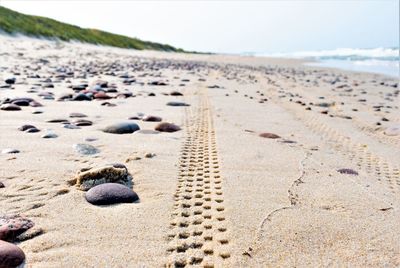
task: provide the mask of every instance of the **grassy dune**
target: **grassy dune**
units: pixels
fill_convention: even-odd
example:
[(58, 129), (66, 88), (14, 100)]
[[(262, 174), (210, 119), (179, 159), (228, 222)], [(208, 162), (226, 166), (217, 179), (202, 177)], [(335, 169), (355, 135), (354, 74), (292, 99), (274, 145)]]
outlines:
[(14, 11), (0, 6), (0, 30), (10, 34), (20, 33), (29, 36), (36, 37), (57, 38), (65, 41), (74, 40), (88, 43), (105, 45), (124, 48), (131, 48), (141, 50), (145, 49), (152, 50), (179, 52), (185, 52), (182, 50), (169, 45), (145, 41), (135, 38), (131, 38), (126, 36), (114, 34), (96, 29), (85, 29), (69, 24), (64, 23), (51, 19), (43, 17), (27, 15), (20, 13)]

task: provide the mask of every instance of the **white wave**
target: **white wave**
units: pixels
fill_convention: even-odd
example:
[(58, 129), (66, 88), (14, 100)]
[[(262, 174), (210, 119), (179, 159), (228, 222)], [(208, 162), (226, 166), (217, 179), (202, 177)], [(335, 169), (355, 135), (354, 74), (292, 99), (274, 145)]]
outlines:
[(307, 51), (303, 51), (288, 53), (275, 53), (271, 54), (263, 53), (256, 56), (278, 57), (293, 58), (340, 58), (344, 59), (348, 58), (352, 59), (353, 58), (359, 59), (361, 58), (370, 59), (393, 60), (398, 60), (400, 56), (399, 49), (395, 48), (381, 48), (364, 49), (342, 48), (331, 50)]

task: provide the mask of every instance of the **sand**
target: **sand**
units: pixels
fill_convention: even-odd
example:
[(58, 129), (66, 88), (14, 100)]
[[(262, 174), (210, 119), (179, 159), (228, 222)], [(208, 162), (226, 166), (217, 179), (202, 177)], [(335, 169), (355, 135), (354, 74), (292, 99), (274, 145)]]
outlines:
[[(8, 77), (16, 77), (16, 84), (0, 90), (0, 100), (16, 97), (30, 97), (41, 103), (43, 107), (22, 107), (21, 111), (0, 111), (0, 150), (11, 148), (20, 150), (18, 154), (0, 154), (0, 180), (6, 187), (0, 189), (0, 215), (18, 214), (32, 220), (36, 224), (29, 232), (35, 233), (28, 239), (15, 243), (26, 253), (25, 267), (162, 267), (169, 266), (236, 267), (314, 267), (318, 266), (395, 267), (400, 265), (400, 135), (386, 135), (385, 129), (400, 124), (398, 79), (380, 75), (304, 66), (300, 60), (245, 57), (225, 55), (198, 55), (129, 50), (81, 44), (1, 36), (0, 41), (0, 86)], [(139, 196), (140, 202), (105, 206), (94, 206), (85, 200), (85, 192), (68, 183), (81, 168), (98, 167), (115, 162), (125, 164), (133, 178), (133, 189)], [(68, 86), (87, 82), (90, 86), (99, 79), (114, 83), (119, 92), (131, 91), (136, 97), (103, 100), (61, 102), (42, 99), (36, 94), (42, 92), (53, 92), (56, 100), (62, 93), (74, 93)], [(171, 133), (152, 133), (157, 123), (127, 119), (138, 114), (161, 116), (164, 121), (179, 125), (183, 130)], [(68, 115), (73, 112), (85, 113), (94, 125), (68, 130), (58, 123), (46, 123), (51, 119), (61, 118), (73, 121)], [(136, 122), (142, 130), (131, 134), (118, 135), (101, 132), (102, 127), (119, 122)], [(101, 151), (94, 155), (79, 155), (72, 146), (78, 143), (91, 144)], [(74, 75), (57, 82), (57, 68), (70, 68)], [(22, 124), (32, 124), (42, 131), (36, 133), (27, 133), (17, 130)], [(126, 85), (120, 75), (126, 73), (135, 77), (136, 82)], [(181, 101), (191, 105), (186, 107), (166, 106), (169, 101)], [(48, 128), (59, 136), (53, 139), (42, 139)], [(359, 175), (340, 174), (337, 170), (345, 168), (352, 169)], [(93, 75), (84, 67), (90, 64), (102, 72)], [(272, 133), (281, 137), (276, 139), (259, 137), (260, 133)], [(50, 78), (54, 88), (43, 88), (45, 78)], [(153, 81), (165, 81), (165, 86), (148, 85)], [(169, 96), (170, 91), (180, 91), (185, 96)], [(107, 101), (117, 105), (113, 107), (99, 105)], [(27, 78), (32, 74), (39, 74), (42, 78)], [(34, 86), (37, 92), (27, 93)], [(44, 113), (32, 114), (36, 109)], [(90, 142), (86, 138), (97, 138)]]

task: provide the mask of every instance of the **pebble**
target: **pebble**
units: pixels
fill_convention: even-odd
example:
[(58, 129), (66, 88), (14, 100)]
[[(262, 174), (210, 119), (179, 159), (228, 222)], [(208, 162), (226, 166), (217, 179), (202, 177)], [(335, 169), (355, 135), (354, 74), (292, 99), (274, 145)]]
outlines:
[(91, 101), (92, 99), (92, 98), (85, 94), (81, 93), (78, 94), (72, 97), (71, 101)]
[(272, 133), (263, 133), (259, 134), (259, 136), (264, 138), (275, 139), (280, 138), (280, 136)]
[(18, 216), (1, 216), (0, 214), (0, 240), (10, 241), (10, 242), (14, 241), (17, 237), (18, 236), (34, 226), (34, 223), (30, 220), (29, 219)]
[(20, 151), (16, 149), (9, 148), (5, 148), (7, 149), (3, 149), (2, 152), (1, 150), (2, 154), (13, 154), (20, 153)]
[(92, 188), (86, 193), (85, 197), (88, 202), (94, 205), (107, 205), (121, 203), (131, 203), (137, 201), (139, 198), (137, 194), (128, 187), (121, 184), (115, 183), (105, 183), (99, 185)]
[(118, 134), (129, 134), (134, 132), (140, 130), (140, 127), (135, 123), (128, 122), (126, 123), (119, 123), (107, 126), (102, 131), (107, 133)]
[(69, 124), (69, 121), (66, 119), (52, 119), (50, 120), (45, 121), (48, 123), (58, 123)]
[(100, 153), (100, 150), (97, 148), (91, 145), (87, 144), (74, 144), (73, 147), (77, 152), (83, 155), (91, 155), (95, 154)]
[(343, 169), (339, 169), (336, 171), (342, 174), (357, 175), (358, 175), (358, 172), (352, 169), (346, 168), (341, 168)]
[(72, 118), (81, 118), (86, 117), (88, 116), (82, 113), (70, 113), (69, 117)]
[(93, 124), (92, 121), (83, 119), (79, 119), (79, 120), (74, 121), (74, 125), (79, 126), (91, 126)]
[(5, 83), (7, 84), (11, 84), (9, 85), (14, 84), (15, 84), (16, 80), (16, 78), (14, 77), (10, 78), (5, 79)]
[(37, 129), (36, 127), (32, 125), (26, 124), (27, 125), (22, 125), (22, 126), (18, 128), (18, 130), (23, 131), (25, 131), (29, 129)]
[(63, 127), (67, 129), (80, 129), (80, 127), (76, 125), (72, 124), (65, 124)]
[(153, 122), (161, 122), (162, 120), (162, 118), (157, 116), (147, 115), (149, 116), (145, 116), (142, 120), (142, 121)]
[(182, 102), (170, 101), (172, 102), (168, 102), (167, 105), (168, 106), (179, 106), (177, 107), (182, 106), (190, 106), (189, 104)]
[(44, 134), (40, 137), (43, 138), (47, 139), (52, 138), (56, 138), (59, 136), (57, 134), (49, 132), (49, 133)]
[(3, 104), (0, 106), (0, 110), (11, 111), (17, 111), (21, 110), (20, 106), (10, 103), (12, 104)]
[(5, 188), (5, 186), (0, 180), (0, 188)]
[(173, 91), (169, 94), (172, 96), (183, 96), (183, 94), (181, 92), (177, 91)]
[(400, 134), (400, 124), (398, 125), (391, 126), (387, 128), (386, 129), (384, 132), (385, 135), (390, 136), (399, 136)]
[(0, 267), (3, 268), (14, 268), (20, 265), (24, 262), (25, 258), (25, 255), (23, 251), (18, 247), (13, 244), (3, 241), (0, 240)]
[(176, 125), (171, 123), (164, 122), (159, 124), (155, 127), (155, 130), (162, 132), (175, 132), (181, 130), (181, 128), (180, 127)]

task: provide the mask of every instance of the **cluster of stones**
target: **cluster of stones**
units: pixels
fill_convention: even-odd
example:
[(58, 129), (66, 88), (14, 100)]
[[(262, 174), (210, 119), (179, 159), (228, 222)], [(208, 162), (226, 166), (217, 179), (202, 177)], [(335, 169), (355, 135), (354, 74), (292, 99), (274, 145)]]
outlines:
[(98, 168), (94, 168), (80, 172), (69, 182), (75, 185), (79, 190), (86, 191), (85, 197), (88, 202), (94, 205), (107, 205), (121, 203), (131, 203), (139, 200), (138, 195), (131, 189), (133, 184), (133, 179), (125, 165), (119, 163), (115, 163)]

